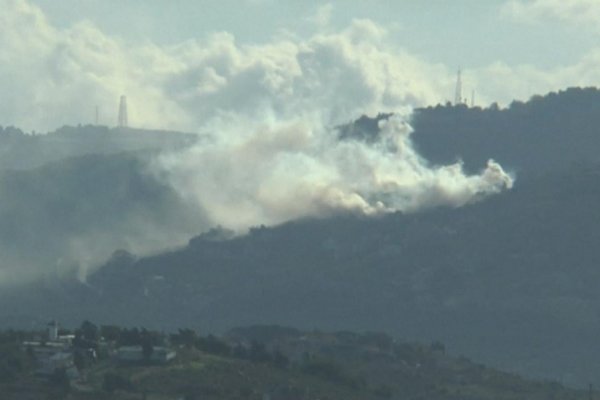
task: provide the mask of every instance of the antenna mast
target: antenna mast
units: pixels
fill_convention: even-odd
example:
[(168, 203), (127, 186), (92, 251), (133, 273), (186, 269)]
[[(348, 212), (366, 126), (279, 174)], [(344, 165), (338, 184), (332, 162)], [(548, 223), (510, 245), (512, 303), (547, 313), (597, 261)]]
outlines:
[(128, 126), (127, 100), (126, 96), (122, 95), (120, 98), (119, 112), (118, 117), (118, 125), (119, 127), (124, 128)]
[(462, 94), (462, 88), (461, 73), (461, 69), (459, 68), (457, 73), (457, 77), (455, 93), (455, 99), (454, 104), (456, 105), (461, 104), (463, 103)]

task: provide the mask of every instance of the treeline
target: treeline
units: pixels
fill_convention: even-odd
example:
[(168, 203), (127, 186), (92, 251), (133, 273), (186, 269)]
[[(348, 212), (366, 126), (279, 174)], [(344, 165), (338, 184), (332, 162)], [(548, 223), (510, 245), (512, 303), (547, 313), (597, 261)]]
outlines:
[[(233, 344), (224, 339), (211, 334), (202, 336), (192, 329), (180, 329), (176, 332), (170, 334), (138, 327), (129, 328), (112, 325), (98, 325), (86, 320), (77, 328), (72, 330), (64, 329), (59, 330), (59, 335), (74, 335), (72, 344), (75, 351), (82, 350), (93, 350), (98, 351), (102, 348), (101, 343), (109, 343), (115, 348), (126, 346), (140, 346), (143, 350), (159, 346), (172, 346), (193, 349), (209, 354), (246, 360), (253, 362), (266, 363), (285, 369), (289, 364), (289, 359), (278, 350), (268, 351), (264, 343), (254, 340), (247, 345), (237, 343)], [(0, 334), (0, 346), (5, 345), (18, 352), (23, 340), (30, 340), (45, 333), (41, 332), (24, 332), (11, 331)], [(99, 353), (100, 357), (106, 357), (106, 354)]]
[(436, 164), (446, 164), (460, 159), (471, 173), (483, 168), (488, 159), (492, 158), (501, 163), (505, 168), (514, 172), (520, 177), (538, 175), (582, 164), (597, 163), (600, 159), (596, 150), (600, 144), (600, 91), (595, 88), (571, 88), (566, 90), (541, 96), (535, 96), (526, 102), (514, 101), (506, 108), (501, 108), (494, 104), (487, 108), (470, 108), (464, 105), (431, 107), (415, 111), (412, 123), (415, 130), (413, 140), (424, 157)]
[(263, 363), (270, 364), (279, 368), (286, 368), (290, 363), (289, 359), (278, 350), (269, 351), (265, 344), (253, 339), (247, 346), (239, 343), (232, 344), (223, 339), (210, 334), (204, 337), (198, 335), (194, 330), (188, 329), (180, 329), (177, 333), (171, 334), (169, 337), (172, 344), (189, 348), (194, 348), (203, 352), (216, 355), (235, 358), (257, 363)]
[[(412, 116), (411, 124), (414, 129), (412, 139), (421, 155), (434, 164), (447, 164), (461, 161), (468, 172), (474, 173), (483, 169), (490, 158), (500, 162), (502, 166), (520, 177), (538, 175), (576, 165), (600, 162), (600, 157), (596, 150), (600, 145), (600, 89), (592, 88), (570, 88), (562, 91), (533, 96), (527, 101), (515, 101), (503, 108), (494, 103), (487, 107), (469, 107), (464, 104), (453, 105), (449, 103), (415, 110)], [(381, 114), (373, 118), (364, 116), (350, 124), (339, 127), (339, 137), (344, 140), (353, 139), (371, 142), (379, 140), (378, 122), (390, 114)]]
[[(17, 380), (34, 395), (24, 398), (72, 398), (142, 398), (160, 395), (188, 399), (211, 398), (259, 398), (267, 393), (272, 399), (309, 398), (380, 399), (402, 398), (442, 400), (467, 399), (513, 399), (582, 398), (581, 393), (563, 388), (559, 384), (526, 381), (513, 374), (505, 374), (472, 362), (463, 357), (455, 358), (448, 356), (442, 343), (434, 342), (428, 345), (398, 342), (386, 334), (376, 332), (356, 333), (347, 331), (327, 333), (317, 331), (305, 332), (277, 326), (256, 326), (233, 329), (224, 336), (202, 335), (191, 329), (180, 329), (169, 334), (140, 328), (124, 328), (112, 325), (97, 325), (85, 320), (77, 329), (63, 330), (58, 335), (74, 335), (73, 354), (89, 354), (88, 350), (107, 347), (157, 345), (175, 348), (179, 356), (169, 363), (152, 364), (150, 369), (144, 362), (124, 363), (101, 354), (93, 363), (77, 366), (83, 381), (73, 387), (66, 370), (58, 370), (42, 384), (33, 375), (34, 361), (22, 342), (39, 336), (42, 332), (0, 332), (0, 366), (10, 365), (11, 371), (0, 370), (0, 398), (15, 391)], [(80, 393), (81, 384), (87, 388)]]
[(10, 331), (0, 332), (0, 382), (10, 382), (15, 380), (21, 375), (29, 372), (33, 369), (35, 360), (31, 354), (22, 350), (21, 343), (31, 337), (30, 333), (20, 331), (8, 330)]
[(162, 333), (148, 330), (144, 328), (124, 328), (113, 325), (104, 325), (98, 326), (89, 321), (84, 321), (79, 328), (72, 331), (64, 330), (63, 332), (67, 334), (71, 333), (75, 335), (74, 343), (74, 347), (98, 349), (98, 345), (101, 340), (113, 343), (116, 347), (127, 346), (158, 346), (167, 344), (168, 336)]
[[(359, 389), (367, 386), (365, 377), (352, 372), (339, 361), (335, 352), (306, 352), (301, 359), (292, 362), (289, 357), (273, 345), (274, 341), (284, 339), (297, 340), (303, 333), (294, 329), (275, 326), (259, 326), (233, 329), (228, 337), (219, 337), (212, 334), (202, 335), (191, 329), (181, 329), (170, 334), (138, 327), (128, 328), (111, 325), (98, 325), (86, 320), (76, 329), (59, 329), (59, 337), (73, 336), (71, 349), (77, 370), (82, 373), (95, 365), (98, 361), (111, 359), (106, 347), (116, 349), (125, 346), (141, 346), (143, 354), (150, 354), (155, 346), (171, 347), (184, 354), (196, 352), (257, 364), (282, 370), (291, 370), (329, 382)], [(36, 367), (36, 358), (30, 346), (23, 343), (37, 340), (43, 348), (46, 343), (47, 332), (43, 331), (12, 331), (0, 332), (0, 382), (13, 382), (23, 376), (32, 374)], [(393, 341), (388, 335), (376, 333), (356, 334), (348, 332), (341, 332), (334, 334), (324, 334), (313, 332), (314, 340), (328, 342), (335, 339), (336, 345), (378, 348), (379, 351), (395, 351), (413, 362), (412, 357), (407, 357), (408, 346), (400, 346), (394, 350)], [(116, 371), (110, 370), (103, 375), (103, 390), (110, 392), (117, 390), (137, 390), (133, 382), (126, 376)], [(49, 378), (49, 383), (55, 387), (60, 387), (64, 393), (69, 392), (69, 383), (65, 370), (59, 370)], [(148, 356), (141, 361), (139, 365), (151, 364)]]

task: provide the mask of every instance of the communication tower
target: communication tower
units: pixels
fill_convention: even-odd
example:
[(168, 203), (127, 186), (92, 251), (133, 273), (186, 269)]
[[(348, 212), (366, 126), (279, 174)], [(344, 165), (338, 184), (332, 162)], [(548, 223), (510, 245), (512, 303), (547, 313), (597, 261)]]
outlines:
[(463, 103), (462, 92), (462, 90), (461, 69), (459, 67), (457, 74), (457, 78), (455, 92), (455, 97), (454, 104), (456, 105), (461, 104)]
[(122, 95), (120, 98), (119, 112), (118, 117), (118, 125), (119, 127), (124, 128), (128, 126), (127, 100), (126, 96)]

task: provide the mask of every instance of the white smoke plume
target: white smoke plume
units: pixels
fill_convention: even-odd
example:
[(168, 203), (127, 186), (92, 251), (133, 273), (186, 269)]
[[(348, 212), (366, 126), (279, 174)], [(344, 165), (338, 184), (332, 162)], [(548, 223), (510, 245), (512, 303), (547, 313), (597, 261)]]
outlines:
[[(306, 41), (293, 38), (256, 48), (239, 48), (228, 34), (215, 39), (216, 47), (201, 51), (189, 44), (183, 47), (190, 67), (170, 81), (169, 87), (180, 96), (180, 102), (203, 117), (202, 131), (212, 135), (212, 140), (180, 154), (165, 156), (158, 160), (157, 166), (182, 195), (201, 206), (214, 223), (240, 229), (263, 223), (270, 224), (304, 216), (327, 215), (344, 209), (367, 214), (397, 211), (414, 211), (422, 208), (442, 205), (459, 206), (511, 186), (513, 180), (492, 160), (480, 176), (466, 176), (459, 164), (443, 167), (432, 167), (415, 152), (410, 140), (411, 129), (406, 122), (411, 106), (425, 103), (436, 96), (425, 75), (433, 71), (405, 55), (392, 52), (385, 40), (386, 32), (371, 21), (355, 21), (347, 30), (333, 34), (318, 34)], [(356, 141), (339, 141), (333, 127), (365, 113), (375, 113), (379, 111), (396, 111), (396, 116), (383, 123), (382, 141), (372, 146)]]
[[(190, 204), (194, 204), (205, 216), (206, 225), (198, 226), (198, 233), (217, 224), (241, 230), (257, 224), (272, 224), (300, 217), (322, 216), (347, 210), (369, 215), (400, 210), (408, 212), (436, 206), (460, 206), (512, 186), (512, 178), (491, 160), (479, 175), (466, 176), (460, 165), (432, 166), (413, 149), (408, 121), (412, 107), (440, 102), (452, 83), (444, 66), (429, 64), (388, 44), (386, 30), (369, 20), (357, 20), (341, 32), (316, 32), (306, 39), (284, 32), (267, 44), (239, 45), (229, 33), (217, 33), (204, 40), (193, 40), (173, 46), (158, 46), (151, 43), (133, 45), (109, 36), (85, 21), (68, 29), (53, 28), (41, 11), (24, 0), (0, 0), (0, 91), (0, 116), (2, 123), (41, 130), (64, 124), (90, 121), (96, 104), (114, 106), (115, 116), (119, 95), (128, 94), (130, 120), (135, 126), (187, 130), (209, 135), (210, 139), (182, 152), (163, 154), (152, 163), (154, 175), (171, 185)], [(365, 114), (373, 115), (379, 112), (395, 112), (395, 116), (381, 123), (381, 140), (371, 145), (355, 140), (339, 140), (335, 127)], [(99, 249), (94, 238), (103, 233), (77, 238), (77, 252), (90, 266), (102, 262), (100, 254), (110, 254), (115, 248)], [(135, 249), (149, 250), (145, 244), (130, 236), (136, 229), (129, 227), (127, 232), (108, 232), (111, 246), (120, 241), (136, 243)], [(181, 233), (161, 232), (163, 249), (180, 243)], [(97, 254), (86, 256), (81, 250), (94, 245)], [(0, 278), (9, 271), (0, 267)]]
[(239, 229), (263, 223), (272, 224), (300, 217), (329, 215), (343, 210), (369, 215), (398, 211), (409, 212), (440, 205), (457, 207), (511, 187), (513, 179), (492, 159), (480, 175), (466, 176), (460, 164), (434, 167), (416, 153), (410, 140), (411, 128), (400, 115), (381, 122), (382, 139), (372, 146), (355, 140), (340, 141), (332, 130), (325, 128), (321, 121), (299, 117), (291, 120), (270, 122), (235, 121), (232, 126), (221, 126), (211, 143), (201, 145), (178, 154), (164, 156), (158, 160), (158, 165), (174, 186), (189, 200), (197, 202), (212, 219), (213, 223)]

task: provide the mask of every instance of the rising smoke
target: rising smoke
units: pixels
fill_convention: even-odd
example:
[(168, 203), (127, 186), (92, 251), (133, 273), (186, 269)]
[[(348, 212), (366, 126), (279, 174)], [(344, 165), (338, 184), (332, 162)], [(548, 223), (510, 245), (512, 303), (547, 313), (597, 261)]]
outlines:
[(232, 126), (222, 126), (211, 143), (201, 145), (175, 155), (166, 155), (157, 160), (157, 166), (184, 197), (199, 204), (212, 219), (212, 223), (240, 229), (263, 223), (271, 224), (306, 216), (324, 216), (344, 211), (370, 215), (399, 211), (410, 212), (437, 206), (457, 207), (512, 187), (512, 179), (498, 164), (491, 160), (480, 175), (466, 176), (460, 163), (447, 166), (430, 166), (415, 150), (410, 140), (411, 129), (402, 116), (396, 115), (380, 123), (381, 141), (371, 145), (352, 140), (339, 141), (334, 130), (326, 128), (321, 121), (304, 118), (273, 122), (269, 124), (236, 121)]
[[(0, 100), (11, 112), (12, 122), (36, 127), (69, 122), (83, 116), (80, 98), (87, 98), (91, 104), (111, 104), (124, 92), (130, 101), (130, 120), (132, 124), (186, 129), (209, 135), (210, 139), (181, 152), (158, 155), (150, 164), (150, 176), (176, 191), (184, 204), (195, 208), (197, 234), (218, 224), (242, 231), (256, 224), (271, 224), (306, 216), (324, 216), (347, 211), (368, 215), (397, 211), (411, 212), (434, 206), (461, 206), (512, 186), (512, 178), (491, 160), (479, 175), (466, 176), (460, 165), (431, 166), (412, 147), (408, 122), (412, 107), (436, 102), (446, 87), (430, 77), (445, 75), (445, 68), (428, 64), (389, 45), (385, 30), (369, 20), (356, 20), (347, 29), (334, 33), (317, 32), (306, 40), (287, 33), (265, 45), (241, 46), (230, 33), (217, 33), (205, 41), (192, 41), (164, 48), (151, 44), (131, 46), (106, 35), (87, 22), (63, 31), (51, 26), (40, 11), (23, 0), (0, 0), (5, 9), (0, 17), (0, 73), (15, 79), (1, 79), (2, 92), (11, 94)], [(183, 243), (175, 223), (160, 225), (164, 215), (174, 215), (181, 221), (181, 212), (167, 211), (165, 204), (180, 207), (181, 201), (162, 201), (160, 216), (153, 215), (151, 205), (131, 216), (120, 216), (121, 223), (82, 227), (67, 232), (44, 258), (60, 264), (66, 251), (90, 265), (98, 265), (119, 246), (135, 252), (147, 252)], [(396, 115), (381, 123), (381, 139), (372, 145), (352, 140), (339, 141), (335, 127), (361, 115), (392, 111)], [(15, 275), (16, 258), (0, 267), (0, 276)], [(30, 266), (27, 279), (36, 274), (31, 271), (47, 268), (47, 264)], [(85, 220), (94, 225), (93, 215)], [(19, 70), (20, 63), (29, 65)]]
[[(239, 229), (262, 223), (271, 224), (306, 216), (321, 216), (343, 211), (349, 211), (369, 215), (397, 211), (409, 212), (440, 205), (459, 206), (512, 186), (512, 178), (491, 160), (479, 176), (465, 176), (460, 164), (439, 167), (431, 166), (415, 151), (410, 139), (411, 129), (408, 123), (412, 106), (426, 103), (435, 97), (435, 85), (423, 75), (433, 70), (422, 66), (414, 58), (393, 51), (386, 42), (386, 32), (371, 21), (356, 21), (343, 32), (332, 34), (317, 34), (308, 40), (289, 39), (254, 48), (239, 47), (230, 35), (215, 36), (212, 49), (193, 55), (188, 68), (171, 80), (169, 87), (184, 95), (182, 101), (192, 115), (196, 111), (202, 118), (201, 130), (212, 137), (212, 141), (174, 155), (165, 155), (157, 160), (156, 168), (186, 199), (199, 205), (212, 219), (212, 223)], [(335, 127), (365, 113), (374, 113), (392, 110), (396, 115), (381, 124), (381, 141), (371, 145), (356, 141), (339, 141)]]

